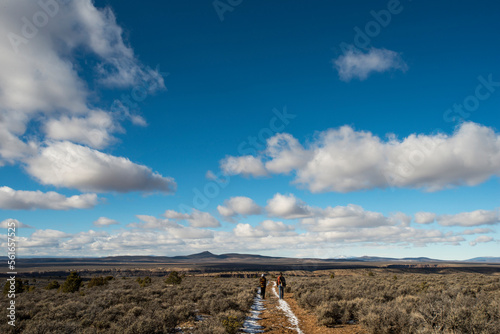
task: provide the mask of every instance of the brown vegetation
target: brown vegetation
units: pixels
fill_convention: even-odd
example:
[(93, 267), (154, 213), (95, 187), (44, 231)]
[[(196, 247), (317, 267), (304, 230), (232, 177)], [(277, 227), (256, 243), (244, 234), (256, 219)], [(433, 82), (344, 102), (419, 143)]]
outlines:
[[(183, 333), (201, 334), (238, 333), (255, 297), (258, 281), (254, 274), (246, 273), (235, 275), (223, 274), (218, 277), (196, 277), (170, 274), (172, 280), (181, 284), (175, 284), (165, 276), (122, 278), (92, 276), (83, 276), (83, 283), (77, 274), (63, 276), (58, 279), (19, 280), (17, 285), (16, 306), (16, 330), (3, 321), (0, 325), (1, 333), (148, 333), (170, 333), (182, 329)], [(290, 272), (285, 274), (288, 282), (285, 297), (297, 312), (299, 319), (307, 319), (308, 323), (302, 330), (314, 328), (314, 333), (326, 333), (333, 328), (340, 330), (358, 329), (370, 333), (497, 333), (500, 326), (500, 274), (487, 275), (476, 273), (410, 273), (389, 269), (352, 269), (308, 273)], [(3, 298), (0, 304), (0, 317), (6, 319), (7, 298)], [(270, 324), (278, 323), (271, 313), (262, 314)], [(62, 293), (64, 286), (71, 288), (75, 293)], [(273, 275), (269, 275), (269, 280), (274, 280)], [(293, 276), (303, 274), (309, 276)]]
[(326, 326), (334, 326), (342, 324), (360, 323), (371, 333), (497, 333), (500, 326), (500, 276), (464, 273), (456, 274), (398, 274), (383, 272), (375, 273), (370, 271), (363, 275), (344, 276), (335, 275), (330, 278), (290, 278), (289, 286), (300, 306), (316, 314), (319, 323)]
[[(22, 332), (35, 334), (40, 333), (124, 333), (129, 334), (170, 333), (180, 326), (185, 328), (185, 333), (235, 333), (240, 328), (253, 300), (256, 290), (255, 280), (240, 278), (229, 278), (187, 277), (183, 279), (181, 284), (167, 285), (164, 278), (143, 278), (138, 282), (133, 279), (114, 279), (95, 277), (86, 284), (78, 283), (79, 293), (62, 293), (61, 289), (44, 289), (48, 284), (55, 286), (52, 282), (38, 280), (36, 289), (16, 295), (16, 330), (5, 321), (0, 322), (0, 333)], [(1, 303), (0, 317), (6, 319), (7, 298), (3, 298)], [(69, 280), (75, 284), (65, 284), (76, 289), (78, 278), (74, 273)], [(65, 281), (59, 280), (59, 285), (64, 286)]]

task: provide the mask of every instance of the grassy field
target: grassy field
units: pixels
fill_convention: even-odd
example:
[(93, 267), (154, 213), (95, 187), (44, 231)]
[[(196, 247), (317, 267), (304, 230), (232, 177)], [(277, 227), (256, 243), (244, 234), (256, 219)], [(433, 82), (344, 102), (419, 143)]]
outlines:
[[(257, 289), (257, 279), (242, 277), (251, 275), (240, 273), (239, 277), (230, 277), (226, 272), (223, 277), (193, 276), (183, 277), (179, 285), (162, 277), (112, 277), (82, 276), (83, 281), (65, 285), (67, 275), (59, 278), (31, 278), (22, 282), (18, 288), (25, 291), (16, 295), (16, 329), (7, 324), (7, 297), (2, 298), (0, 316), (3, 320), (0, 326), (0, 333), (163, 333), (180, 332), (198, 334), (237, 333), (250, 308)], [(498, 273), (488, 274), (459, 272), (437, 273), (422, 273), (383, 269), (359, 269), (355, 270), (332, 270), (313, 273), (303, 272), (287, 272), (287, 292), (292, 293), (299, 306), (316, 317), (319, 325), (333, 327), (343, 324), (360, 324), (370, 333), (499, 333), (500, 323), (500, 277)], [(76, 286), (77, 292), (62, 292)], [(274, 272), (267, 277), (272, 281)]]

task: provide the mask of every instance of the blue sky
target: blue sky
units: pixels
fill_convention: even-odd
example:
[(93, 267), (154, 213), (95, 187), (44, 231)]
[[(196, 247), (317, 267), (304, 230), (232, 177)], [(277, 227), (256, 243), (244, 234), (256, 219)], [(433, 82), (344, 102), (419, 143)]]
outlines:
[(270, 255), (327, 257), (372, 255), (397, 257), (422, 256), (445, 259), (465, 259), (477, 256), (497, 256), (499, 251), (500, 89), (498, 4), (493, 1), (474, 2), (386, 1), (290, 2), (233, 0), (176, 2), (74, 1), (43, 0), (39, 2), (7, 0), (0, 15), (0, 205), (0, 221), (4, 228), (13, 219), (18, 225), (18, 247), (20, 256), (179, 255), (209, 250), (215, 253), (239, 252)]

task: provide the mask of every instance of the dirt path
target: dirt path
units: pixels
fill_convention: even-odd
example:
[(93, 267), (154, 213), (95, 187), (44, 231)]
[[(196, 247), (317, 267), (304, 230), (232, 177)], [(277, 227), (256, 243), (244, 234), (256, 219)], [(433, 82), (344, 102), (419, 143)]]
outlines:
[(291, 293), (285, 293), (284, 300), (279, 300), (274, 281), (273, 284), (268, 285), (266, 293), (266, 299), (262, 300), (257, 297), (261, 303), (260, 312), (258, 316), (257, 322), (261, 327), (258, 328), (260, 332), (272, 334), (364, 334), (368, 333), (359, 325), (341, 325), (334, 328), (330, 328), (318, 325), (316, 316), (299, 307)]
[[(258, 322), (262, 327), (264, 333), (275, 334), (297, 334), (297, 324), (290, 323), (290, 318), (291, 314), (289, 314), (284, 306), (284, 301), (280, 301), (274, 286), (269, 283), (266, 293), (266, 298), (263, 303), (265, 308), (260, 315), (261, 320)], [(303, 334), (305, 333), (301, 332), (299, 333)]]

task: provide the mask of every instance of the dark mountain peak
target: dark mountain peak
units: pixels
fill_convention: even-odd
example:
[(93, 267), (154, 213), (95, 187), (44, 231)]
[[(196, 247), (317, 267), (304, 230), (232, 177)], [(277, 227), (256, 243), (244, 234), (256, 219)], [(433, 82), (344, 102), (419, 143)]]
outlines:
[(193, 254), (188, 256), (191, 258), (214, 258), (218, 257), (218, 256), (208, 251), (204, 251), (204, 252)]

